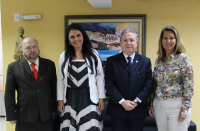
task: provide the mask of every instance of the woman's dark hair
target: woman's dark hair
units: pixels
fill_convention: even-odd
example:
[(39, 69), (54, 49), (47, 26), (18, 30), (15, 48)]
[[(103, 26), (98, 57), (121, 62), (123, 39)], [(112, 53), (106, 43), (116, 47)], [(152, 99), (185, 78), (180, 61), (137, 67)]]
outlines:
[[(66, 48), (64, 62), (62, 64), (61, 68), (63, 76), (63, 78), (65, 78), (64, 69), (66, 63), (69, 58), (69, 62), (70, 66), (72, 63), (72, 59), (75, 57), (76, 57), (75, 51), (73, 46), (70, 44), (69, 39), (69, 34), (71, 30), (78, 30), (82, 33), (83, 37), (82, 51), (83, 57), (86, 63), (86, 58), (88, 59), (90, 66), (88, 65), (92, 72), (93, 75), (94, 73), (93, 65), (94, 63), (95, 65), (96, 75), (98, 75), (97, 67), (98, 63), (98, 61), (96, 55), (93, 53), (97, 53), (93, 51), (91, 42), (88, 36), (84, 30), (77, 24), (72, 24), (68, 26), (66, 30), (65, 37), (65, 44)], [(94, 62), (93, 64), (92, 58), (94, 61)]]

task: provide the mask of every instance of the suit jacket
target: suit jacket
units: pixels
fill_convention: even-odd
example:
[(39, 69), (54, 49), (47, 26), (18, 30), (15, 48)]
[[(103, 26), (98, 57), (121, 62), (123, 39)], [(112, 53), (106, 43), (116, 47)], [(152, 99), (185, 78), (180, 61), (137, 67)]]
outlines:
[[(123, 118), (128, 116), (128, 115), (133, 118), (143, 118), (147, 116), (148, 116), (148, 106), (147, 101), (153, 90), (153, 80), (152, 75), (151, 62), (149, 58), (136, 54), (135, 55), (131, 69), (129, 71), (129, 66), (123, 54), (124, 53), (121, 53), (114, 56), (108, 58), (107, 60), (105, 72), (105, 82), (106, 92), (107, 92), (109, 96), (109, 100), (107, 110), (107, 115), (117, 118)], [(130, 111), (126, 111), (123, 107), (123, 106), (118, 103), (122, 98), (133, 101), (137, 96), (142, 102), (134, 109)]]
[[(87, 70), (88, 69), (89, 88), (90, 92), (90, 98), (93, 103), (97, 104), (100, 98), (105, 98), (105, 92), (104, 85), (105, 87), (104, 79), (104, 75), (102, 66), (100, 58), (97, 51), (93, 49), (94, 55), (95, 53), (98, 60), (98, 65), (97, 67), (98, 75), (96, 75), (97, 73), (95, 69), (95, 65), (93, 63), (93, 67), (94, 74), (91, 74), (92, 71), (91, 70), (89, 67), (90, 65), (88, 60), (86, 58), (86, 61), (88, 66)], [(61, 69), (61, 67), (64, 61), (65, 55), (65, 50), (60, 56), (58, 71), (58, 75), (57, 90), (57, 100), (63, 100), (65, 104), (66, 100), (66, 96), (67, 88), (68, 83), (67, 82), (67, 76), (68, 70), (69, 58), (67, 61), (65, 65), (64, 70), (65, 77), (63, 80), (63, 75)], [(94, 61), (92, 58), (93, 62), (94, 63)]]
[[(56, 112), (57, 108), (56, 93), (56, 71), (54, 62), (50, 61), (50, 60), (39, 57), (39, 61), (38, 82), (38, 86), (37, 84), (34, 77), (29, 65), (25, 58), (23, 58), (8, 65), (7, 74), (5, 93), (5, 101), (6, 113), (7, 121), (15, 120), (32, 123), (36, 122), (40, 115), (41, 120), (44, 121), (48, 120), (52, 118), (52, 112)], [(17, 92), (17, 104), (15, 101), (15, 89)]]

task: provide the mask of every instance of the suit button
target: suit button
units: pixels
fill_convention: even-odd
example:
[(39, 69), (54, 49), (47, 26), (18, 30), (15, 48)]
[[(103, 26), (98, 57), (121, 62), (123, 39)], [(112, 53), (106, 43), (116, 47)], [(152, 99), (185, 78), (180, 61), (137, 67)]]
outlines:
[(129, 79), (130, 78), (133, 76), (129, 75)]
[(39, 92), (39, 90), (36, 91)]

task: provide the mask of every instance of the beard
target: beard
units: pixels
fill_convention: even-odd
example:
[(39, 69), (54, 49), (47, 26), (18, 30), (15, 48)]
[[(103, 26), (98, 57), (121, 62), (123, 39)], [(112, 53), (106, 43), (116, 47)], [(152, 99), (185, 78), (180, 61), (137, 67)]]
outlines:
[[(36, 53), (37, 52), (33, 52), (29, 54), (25, 54), (24, 52), (24, 57), (28, 60), (34, 60), (38, 58), (40, 52)], [(33, 55), (35, 56), (32, 56)]]

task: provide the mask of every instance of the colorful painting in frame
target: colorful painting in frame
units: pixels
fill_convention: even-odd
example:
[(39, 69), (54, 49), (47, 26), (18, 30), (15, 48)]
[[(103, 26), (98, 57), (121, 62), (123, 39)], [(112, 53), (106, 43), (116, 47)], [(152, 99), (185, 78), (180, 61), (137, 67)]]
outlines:
[(120, 47), (120, 38), (122, 31), (128, 28), (133, 30), (138, 36), (138, 47), (136, 53), (138, 53), (145, 56), (146, 54), (146, 40), (145, 42), (146, 34), (146, 28), (145, 30), (146, 24), (146, 15), (94, 15), (87, 15), (75, 16), (67, 15), (69, 16), (65, 16), (65, 27), (66, 29), (69, 24), (75, 23), (79, 24), (86, 32), (88, 35), (94, 48), (98, 50), (100, 57), (102, 61), (103, 67), (105, 67), (107, 57), (120, 53), (122, 51)]

